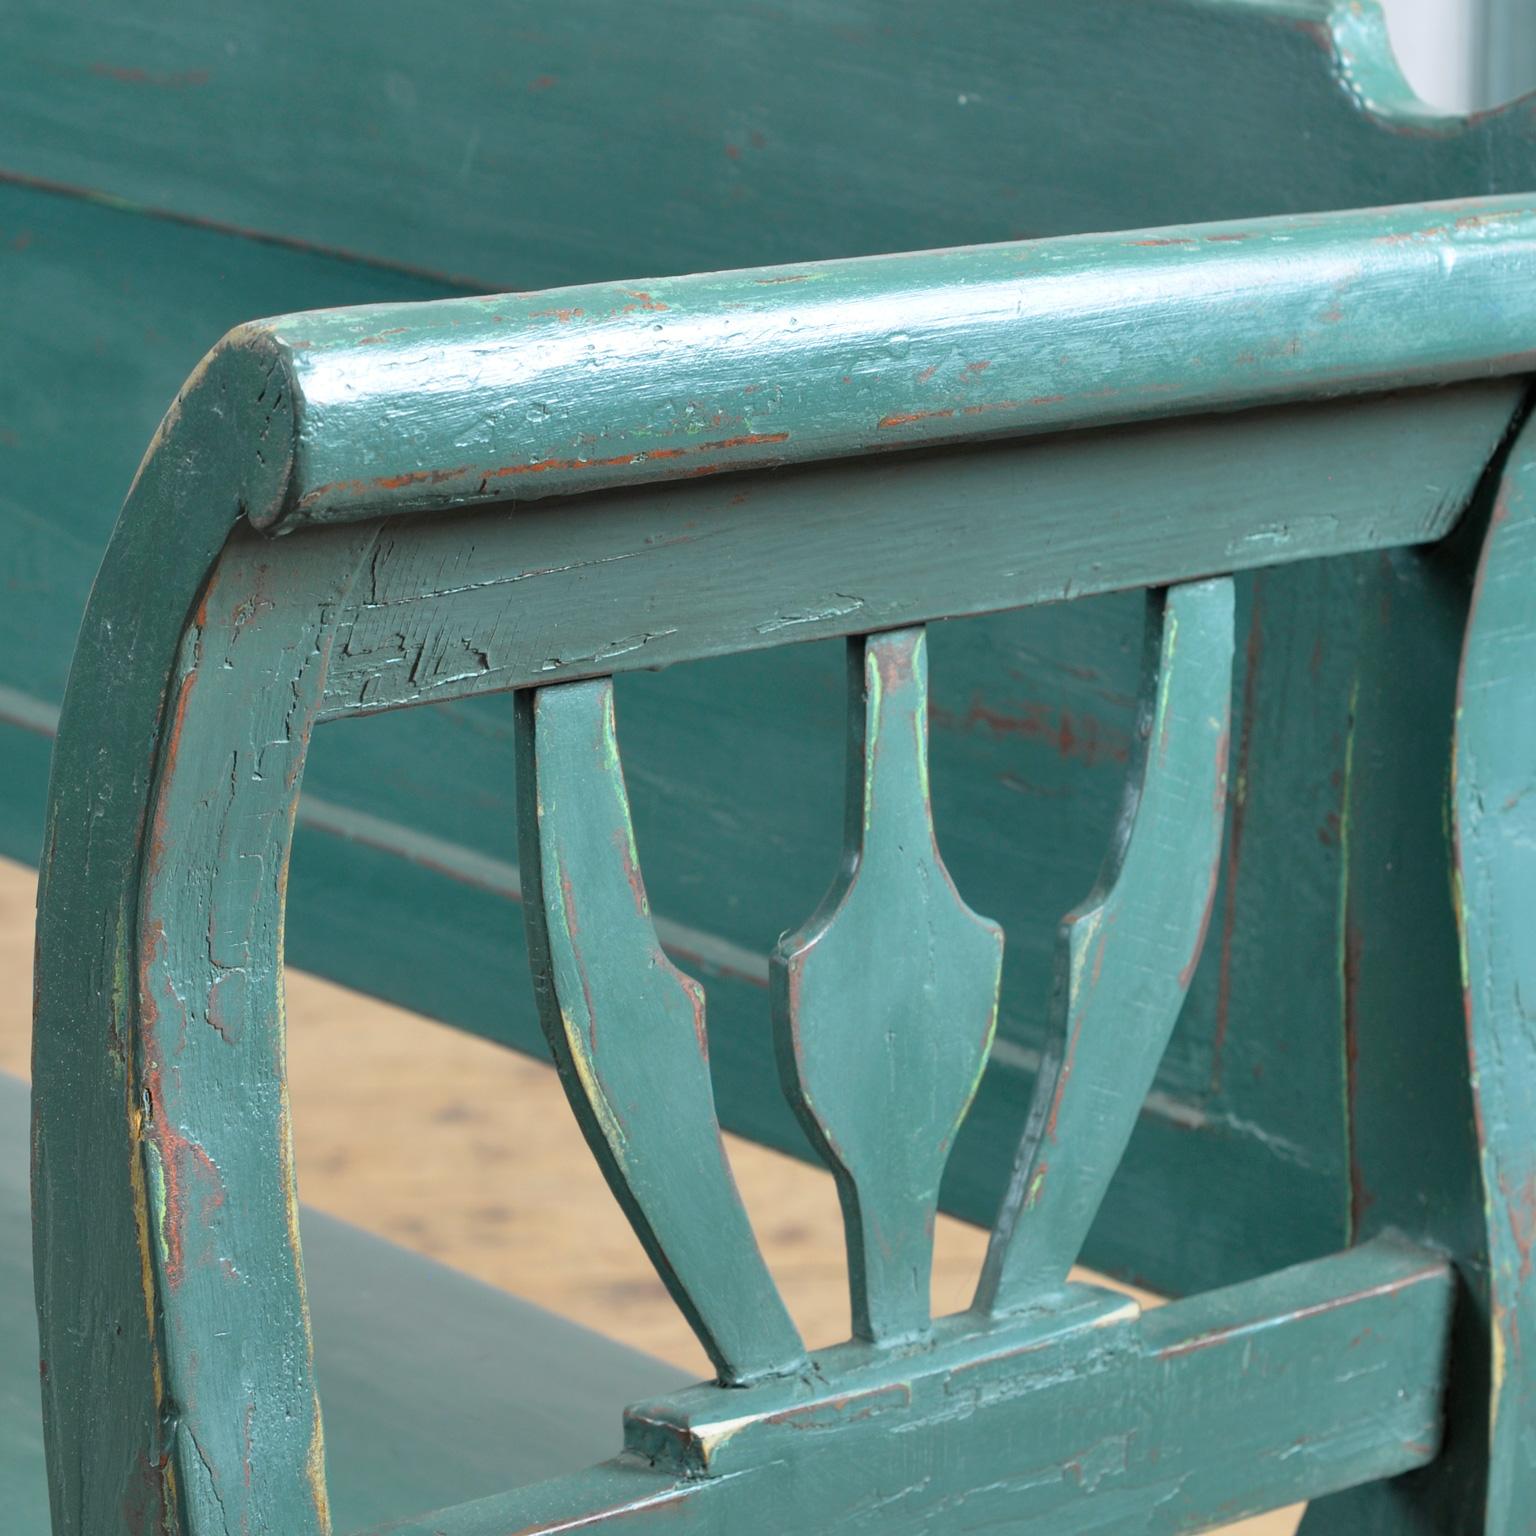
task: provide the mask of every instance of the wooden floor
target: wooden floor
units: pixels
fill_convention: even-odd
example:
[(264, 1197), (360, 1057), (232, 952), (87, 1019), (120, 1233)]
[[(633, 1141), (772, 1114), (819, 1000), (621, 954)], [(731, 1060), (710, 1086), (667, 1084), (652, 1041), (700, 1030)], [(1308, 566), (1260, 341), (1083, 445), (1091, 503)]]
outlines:
[[(289, 1059), (301, 1196), (307, 1202), (693, 1371), (707, 1375), (703, 1354), (652, 1271), (587, 1152), (552, 1070), (493, 1046), (310, 976), (290, 973), (288, 983)], [(830, 1176), (750, 1143), (727, 1137), (730, 1157), (769, 1263), (809, 1344), (831, 1343), (847, 1336), (849, 1324), (840, 1217)], [(0, 1070), (27, 1076), (34, 879), (32, 871), (0, 859)], [(968, 1304), (986, 1241), (983, 1232), (941, 1217), (936, 1234), (935, 1310), (956, 1310)], [(1247, 1536), (1290, 1536), (1299, 1508), (1228, 1527)]]

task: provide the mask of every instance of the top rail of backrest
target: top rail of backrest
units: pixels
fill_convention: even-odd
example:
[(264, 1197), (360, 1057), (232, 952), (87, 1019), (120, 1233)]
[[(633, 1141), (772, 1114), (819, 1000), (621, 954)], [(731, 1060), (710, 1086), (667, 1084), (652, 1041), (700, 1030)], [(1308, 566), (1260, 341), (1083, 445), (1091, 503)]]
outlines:
[(0, 178), (104, 195), (117, 205), (499, 288), (533, 288), (636, 271), (677, 271), (1520, 190), (1532, 183), (1530, 114), (1518, 108), (1468, 119), (1438, 115), (1416, 100), (1397, 70), (1376, 0), (974, 0), (948, 7), (855, 0), (814, 7), (787, 0), (724, 7), (713, 0), (669, 0), (638, 26), (627, 0), (552, 6), (539, 0), (444, 0), (427, 10), (403, 0), (278, 0), (255, 11), (166, 0), (148, 17), (103, 0), (14, 0), (0, 64), (8, 127)]
[(255, 353), (266, 381), (245, 419), (266, 487), (246, 507), (253, 524), (281, 532), (312, 525), (600, 490), (739, 470), (1526, 373), (1536, 360), (1536, 200), (1506, 197), (996, 245), (499, 296), (303, 313), (240, 328), (214, 353)]

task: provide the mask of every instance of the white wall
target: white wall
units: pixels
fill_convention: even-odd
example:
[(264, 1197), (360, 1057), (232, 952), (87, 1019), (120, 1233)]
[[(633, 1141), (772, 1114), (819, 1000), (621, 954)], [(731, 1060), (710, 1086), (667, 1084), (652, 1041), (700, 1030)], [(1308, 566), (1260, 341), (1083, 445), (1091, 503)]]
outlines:
[(1410, 82), (1425, 101), (1447, 110), (1462, 111), (1490, 107), (1536, 91), (1536, 0), (1382, 0), (1397, 55)]
[[(1478, 0), (1381, 0), (1398, 60), (1418, 95), (1434, 106), (1457, 111), (1467, 111), (1476, 104), (1476, 48), (1478, 24), (1483, 7)], [(1515, 0), (1522, 5), (1531, 0)]]

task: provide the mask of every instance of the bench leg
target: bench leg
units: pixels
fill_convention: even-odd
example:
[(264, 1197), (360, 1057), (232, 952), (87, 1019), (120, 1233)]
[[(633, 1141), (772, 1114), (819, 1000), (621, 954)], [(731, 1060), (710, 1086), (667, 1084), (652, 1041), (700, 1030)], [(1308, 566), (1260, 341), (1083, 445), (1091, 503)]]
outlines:
[[(1408, 617), (1363, 642), (1355, 717), (1354, 774), (1344, 822), (1350, 845), (1344, 908), (1343, 983), (1352, 1035), (1350, 1128), (1356, 1239), (1393, 1226), (1451, 1249), (1462, 1279), (1446, 1405), (1447, 1447), (1433, 1465), (1393, 1482), (1370, 1485), (1320, 1501), (1308, 1511), (1302, 1536), (1376, 1536), (1477, 1531), (1486, 1536), (1527, 1536), (1536, 1529), (1536, 1006), (1536, 429), (1526, 428), (1505, 465), (1473, 581), (1467, 580), (1473, 549), (1456, 538), (1422, 555), (1404, 555), (1401, 576), (1420, 601), (1393, 605)], [(1454, 871), (1442, 913), (1423, 877), (1445, 849), (1433, 802), (1445, 794), (1445, 730), (1453, 723)], [(1389, 775), (1371, 757), (1379, 739), (1399, 755), (1403, 741), (1420, 741), (1420, 765)], [(1466, 1042), (1454, 1041), (1448, 971), (1459, 961)], [(1464, 633), (1460, 676), (1448, 670), (1453, 626)]]
[(1467, 1030), (1481, 1156), (1491, 1289), (1489, 1448), (1486, 1536), (1514, 1536), (1536, 1530), (1536, 430), (1536, 424), (1524, 430), (1500, 489), (1479, 569), (1460, 682), (1454, 776), (1456, 878)]

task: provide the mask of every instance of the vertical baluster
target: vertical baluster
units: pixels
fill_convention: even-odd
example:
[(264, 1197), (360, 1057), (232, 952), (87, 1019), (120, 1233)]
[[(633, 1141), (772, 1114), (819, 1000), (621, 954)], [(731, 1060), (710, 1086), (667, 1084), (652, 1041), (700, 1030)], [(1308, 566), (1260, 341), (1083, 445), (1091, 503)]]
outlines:
[(1095, 891), (1062, 924), (1052, 1008), (1052, 1031), (1008, 1192), (990, 1244), (975, 1305), (982, 1311), (1000, 1314), (1026, 1305), (1064, 1282), (1122, 1156), (1181, 1007), (1202, 947), (1214, 897), (1225, 807), (1233, 639), (1232, 583), (1224, 579), (1150, 593), (1148, 646), (1137, 747), (1115, 840)]
[(519, 837), (526, 892), (525, 920), (541, 1021), (581, 1128), (618, 1199), (671, 1293), (728, 1384), (792, 1369), (804, 1358), (801, 1341), (762, 1259), (721, 1143), (708, 1065), (703, 988), (672, 965), (657, 939), (638, 863), (614, 723), (611, 680), (603, 679), (547, 687), (517, 696)]
[(995, 1029), (1002, 950), (1002, 930), (966, 907), (950, 880), (934, 840), (928, 789), (925, 631), (915, 628), (870, 636), (850, 643), (849, 761), (843, 867), (821, 906), (803, 931), (782, 940), (771, 964), (776, 1043), (786, 1094), (837, 1179), (847, 1233), (854, 1334), (883, 1342), (919, 1337), (929, 1328), (933, 1226), (941, 1177), (952, 1143), (976, 1090)]

